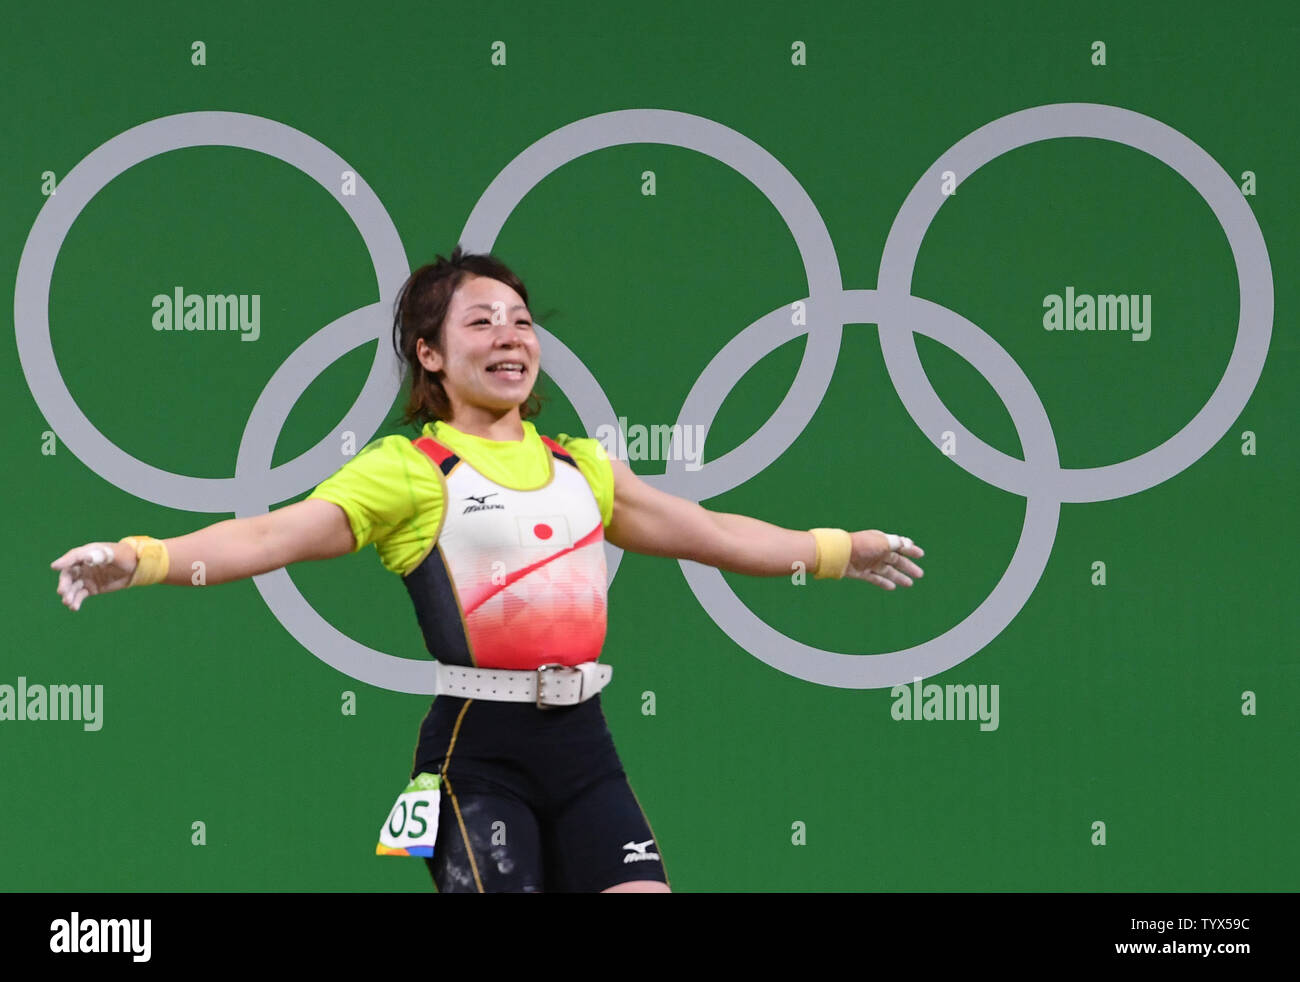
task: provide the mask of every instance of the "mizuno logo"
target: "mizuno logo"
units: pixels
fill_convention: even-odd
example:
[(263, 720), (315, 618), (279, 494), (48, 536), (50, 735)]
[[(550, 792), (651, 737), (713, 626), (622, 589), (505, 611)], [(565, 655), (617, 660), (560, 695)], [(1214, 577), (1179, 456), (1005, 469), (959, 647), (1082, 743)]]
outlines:
[(465, 496), (465, 500), (471, 500), (477, 503), (467, 506), (462, 512), (462, 514), (484, 510), (505, 510), (505, 506), (498, 503), (486, 504), (487, 499), (496, 495), (496, 491), (480, 496), (469, 495)]
[(625, 864), (637, 861), (657, 860), (661, 859), (660, 854), (646, 851), (648, 847), (655, 841), (652, 839), (640, 843), (630, 842), (624, 845), (623, 848), (631, 851), (625, 855), (623, 860)]

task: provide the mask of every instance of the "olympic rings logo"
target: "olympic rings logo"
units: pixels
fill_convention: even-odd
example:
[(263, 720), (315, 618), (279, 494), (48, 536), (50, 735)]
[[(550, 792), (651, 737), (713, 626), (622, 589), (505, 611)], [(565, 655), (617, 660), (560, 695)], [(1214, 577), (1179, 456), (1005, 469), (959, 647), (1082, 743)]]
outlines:
[[(802, 257), (809, 286), (806, 325), (796, 327), (785, 304), (740, 331), (706, 366), (682, 406), (677, 422), (711, 425), (725, 397), (753, 365), (778, 346), (807, 332), (807, 347), (790, 391), (770, 418), (739, 447), (693, 471), (669, 455), (665, 475), (647, 479), (668, 491), (699, 502), (753, 478), (782, 454), (808, 424), (831, 383), (844, 323), (876, 323), (889, 376), (916, 425), (938, 449), (946, 430), (962, 441), (958, 466), (995, 487), (1027, 498), (1024, 525), (1014, 556), (995, 589), (973, 613), (938, 637), (904, 650), (863, 657), (811, 648), (776, 631), (746, 608), (716, 569), (682, 560), (684, 577), (708, 614), (729, 637), (767, 665), (806, 681), (843, 688), (881, 688), (940, 673), (965, 660), (996, 638), (1022, 608), (1043, 573), (1054, 541), (1061, 502), (1099, 502), (1144, 491), (1175, 476), (1200, 458), (1224, 435), (1247, 403), (1262, 372), (1271, 336), (1275, 297), (1269, 256), (1257, 221), (1232, 179), (1204, 150), (1175, 129), (1142, 114), (1106, 105), (1073, 103), (1032, 107), (987, 123), (956, 143), (918, 179), (891, 225), (875, 290), (844, 290), (836, 254), (818, 210), (792, 175), (761, 146), (717, 122), (677, 111), (637, 109), (600, 114), (565, 125), (525, 149), (492, 181), (470, 214), (459, 241), (472, 251), (490, 251), (505, 222), (530, 189), (563, 164), (595, 150), (632, 143), (659, 143), (704, 153), (740, 172), (764, 194), (786, 221)], [(338, 469), (338, 449), (329, 435), (292, 461), (270, 467), (279, 433), (299, 395), (336, 359), (361, 344), (379, 341), (367, 381), (339, 426), (359, 434), (377, 433), (400, 388), (402, 368), (385, 340), (393, 299), (410, 272), (396, 227), (371, 189), (358, 176), (355, 196), (343, 196), (337, 182), (350, 167), (325, 145), (286, 125), (251, 114), (194, 111), (137, 125), (100, 146), (74, 167), (40, 211), (20, 258), (15, 295), (17, 347), (27, 383), (46, 420), (69, 448), (98, 475), (137, 497), (176, 509), (254, 515), (317, 484)], [(255, 403), (239, 444), (235, 478), (215, 479), (179, 475), (152, 467), (117, 448), (89, 422), (69, 393), (54, 359), (48, 317), (50, 284), (57, 255), (72, 224), (96, 193), (125, 170), (157, 154), (204, 145), (239, 147), (265, 153), (300, 169), (332, 194), (356, 224), (373, 261), (381, 300), (327, 324), (301, 344), (276, 371)], [(1101, 139), (1134, 147), (1164, 162), (1197, 189), (1222, 225), (1236, 263), (1240, 300), (1237, 339), (1223, 376), (1208, 402), (1182, 430), (1157, 447), (1126, 461), (1097, 468), (1062, 469), (1049, 419), (1029, 379), (994, 339), (958, 313), (909, 293), (920, 243), (943, 202), (941, 174), (968, 175), (1003, 153), (1034, 142), (1069, 137)], [(399, 692), (432, 693), (430, 664), (369, 649), (339, 632), (308, 604), (284, 568), (253, 578), (268, 607), (296, 640), (326, 663), (357, 680)], [(1024, 451), (1024, 462), (1001, 453), (965, 429), (934, 392), (918, 357), (913, 334), (931, 337), (966, 359), (989, 382), (1010, 413)], [(560, 340), (538, 326), (548, 373), (574, 406), (589, 434), (618, 417), (590, 370)], [(622, 553), (607, 542), (610, 583)]]

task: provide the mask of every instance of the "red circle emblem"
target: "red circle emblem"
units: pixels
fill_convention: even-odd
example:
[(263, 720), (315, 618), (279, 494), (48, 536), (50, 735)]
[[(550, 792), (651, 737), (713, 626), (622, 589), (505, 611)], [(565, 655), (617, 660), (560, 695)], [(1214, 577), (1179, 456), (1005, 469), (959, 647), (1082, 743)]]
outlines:
[(544, 540), (548, 539), (553, 535), (553, 530), (549, 525), (542, 523), (535, 525), (533, 530), (537, 538)]

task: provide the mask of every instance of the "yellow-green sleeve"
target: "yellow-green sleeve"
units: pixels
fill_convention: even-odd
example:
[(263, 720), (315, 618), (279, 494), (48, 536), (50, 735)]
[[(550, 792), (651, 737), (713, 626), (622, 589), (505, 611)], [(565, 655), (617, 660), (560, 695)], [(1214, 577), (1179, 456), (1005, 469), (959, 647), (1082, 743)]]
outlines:
[(318, 485), (307, 497), (327, 500), (337, 505), (345, 512), (355, 539), (354, 552), (373, 542), (385, 567), (404, 576), (426, 555), (438, 532), (444, 494), (441, 481), (432, 463), (404, 436), (390, 435), (371, 442), (334, 474)]
[(614, 496), (614, 480), (612, 467), (607, 453), (598, 439), (572, 437), (566, 434), (559, 434), (555, 440), (572, 457), (591, 487), (599, 507), (603, 526), (608, 527), (612, 520)]

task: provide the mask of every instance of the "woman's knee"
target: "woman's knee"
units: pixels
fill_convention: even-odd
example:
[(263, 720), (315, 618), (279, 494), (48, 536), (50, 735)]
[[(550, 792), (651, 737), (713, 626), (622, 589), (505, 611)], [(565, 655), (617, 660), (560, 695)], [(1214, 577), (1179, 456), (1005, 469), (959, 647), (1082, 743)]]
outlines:
[(671, 891), (667, 883), (650, 880), (640, 880), (638, 881), (630, 881), (614, 885), (600, 892), (604, 893), (670, 893)]

